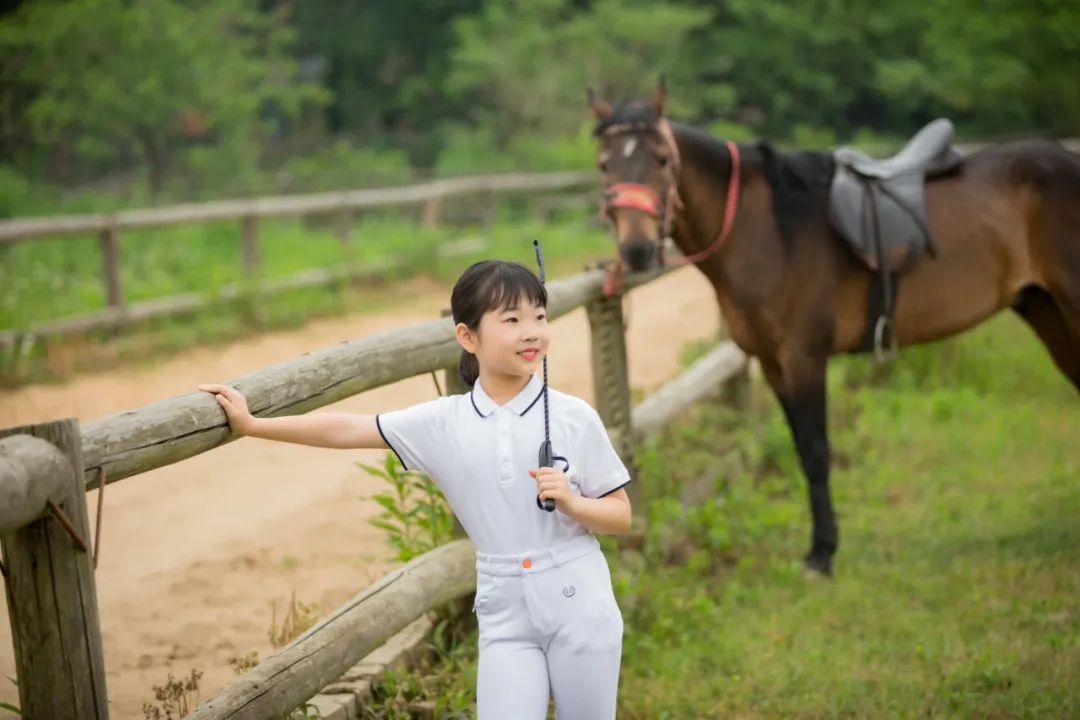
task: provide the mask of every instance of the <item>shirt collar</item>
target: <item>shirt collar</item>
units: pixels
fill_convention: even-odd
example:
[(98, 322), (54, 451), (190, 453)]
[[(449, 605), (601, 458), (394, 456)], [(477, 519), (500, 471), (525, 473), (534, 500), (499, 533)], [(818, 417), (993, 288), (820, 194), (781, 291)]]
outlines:
[[(514, 398), (507, 402), (505, 406), (519, 416), (524, 416), (540, 399), (543, 393), (543, 382), (535, 373), (526, 385)], [(474, 384), (470, 397), (474, 409), (480, 417), (487, 417), (500, 406), (486, 393), (478, 379)]]

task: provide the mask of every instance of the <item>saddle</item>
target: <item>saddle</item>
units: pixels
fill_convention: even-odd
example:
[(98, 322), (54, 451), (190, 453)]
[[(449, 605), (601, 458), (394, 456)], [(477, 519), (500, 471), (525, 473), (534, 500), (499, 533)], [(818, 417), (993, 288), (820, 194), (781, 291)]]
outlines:
[(897, 275), (911, 268), (924, 252), (937, 253), (927, 224), (924, 185), (926, 179), (943, 175), (957, 168), (964, 156), (952, 143), (953, 127), (948, 119), (938, 119), (923, 127), (898, 154), (886, 159), (876, 159), (856, 149), (843, 147), (833, 151), (836, 168), (830, 187), (829, 222), (875, 275), (871, 287), (870, 308), (863, 350), (874, 349), (882, 359), (885, 347), (895, 351), (895, 339), (891, 337), (891, 321)]

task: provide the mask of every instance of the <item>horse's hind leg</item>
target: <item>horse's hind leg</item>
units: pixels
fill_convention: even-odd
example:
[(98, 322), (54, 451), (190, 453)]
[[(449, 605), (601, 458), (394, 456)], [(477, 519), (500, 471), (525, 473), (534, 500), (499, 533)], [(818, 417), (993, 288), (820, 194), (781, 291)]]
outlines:
[(1031, 326), (1048, 350), (1055, 364), (1080, 392), (1080, 315), (1068, 317), (1049, 292), (1038, 286), (1027, 286), (1017, 297), (1012, 306), (1013, 310)]
[(1034, 267), (1040, 268), (1038, 283), (1023, 288), (1014, 302), (1014, 308), (1034, 329), (1048, 349), (1056, 365), (1080, 392), (1080, 156), (1059, 153), (1045, 156), (1032, 173), (1043, 202), (1031, 214), (1035, 242), (1031, 244)]

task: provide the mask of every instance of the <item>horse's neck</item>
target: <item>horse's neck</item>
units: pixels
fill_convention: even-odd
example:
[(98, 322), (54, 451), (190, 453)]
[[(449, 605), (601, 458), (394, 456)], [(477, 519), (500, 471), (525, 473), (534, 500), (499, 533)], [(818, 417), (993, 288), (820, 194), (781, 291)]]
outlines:
[[(766, 285), (774, 288), (786, 271), (787, 257), (771, 213), (771, 191), (765, 177), (762, 154), (755, 148), (743, 146), (741, 155), (740, 196), (731, 232), (720, 247), (696, 264), (713, 286), (729, 323), (733, 320), (729, 314), (749, 310), (773, 294), (761, 292)], [(677, 214), (672, 238), (686, 256), (700, 253), (713, 245), (722, 229), (730, 179), (730, 164), (723, 156), (717, 157), (715, 148), (702, 152), (699, 138), (691, 138), (684, 149), (680, 142), (681, 167), (679, 191), (683, 207)], [(755, 267), (754, 274), (746, 273), (747, 266)]]
[[(688, 256), (703, 252), (712, 247), (722, 231), (728, 195), (731, 167), (727, 153), (718, 156), (715, 148), (704, 148), (702, 138), (690, 135), (684, 130), (675, 134), (679, 150), (681, 167), (678, 182), (678, 191), (682, 205), (677, 215), (673, 230), (673, 239), (683, 253)], [(715, 285), (725, 285), (731, 283), (723, 259), (739, 241), (740, 230), (745, 230), (747, 223), (736, 213), (731, 235), (698, 266)], [(757, 167), (758, 157), (744, 158), (744, 165), (740, 176), (751, 181), (760, 171)], [(742, 194), (753, 183), (743, 182)]]

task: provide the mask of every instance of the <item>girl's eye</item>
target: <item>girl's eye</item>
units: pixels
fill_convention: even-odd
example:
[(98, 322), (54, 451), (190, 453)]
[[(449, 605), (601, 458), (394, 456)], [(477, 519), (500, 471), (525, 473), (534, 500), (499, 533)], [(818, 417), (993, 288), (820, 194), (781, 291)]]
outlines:
[(546, 320), (547, 317), (546, 314), (541, 314), (537, 316), (537, 320), (542, 321)]
[(513, 322), (515, 323), (519, 320), (515, 317), (509, 317), (504, 320), (504, 322)]

